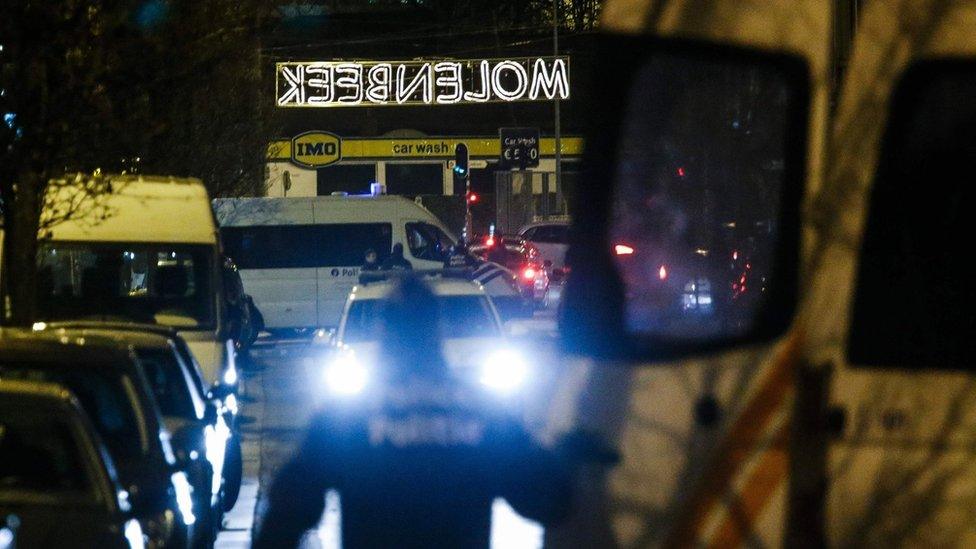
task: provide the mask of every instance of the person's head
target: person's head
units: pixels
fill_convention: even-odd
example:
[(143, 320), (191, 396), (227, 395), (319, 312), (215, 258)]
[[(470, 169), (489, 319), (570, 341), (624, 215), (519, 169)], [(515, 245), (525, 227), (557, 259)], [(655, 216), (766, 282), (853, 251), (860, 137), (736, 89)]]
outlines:
[(445, 368), (441, 351), (439, 311), (435, 295), (421, 279), (413, 276), (404, 276), (397, 282), (381, 313), (382, 346), (387, 362), (400, 374), (442, 375)]
[(365, 253), (365, 262), (368, 264), (372, 264), (377, 262), (378, 257), (376, 251), (372, 249), (368, 249)]
[(402, 257), (404, 253), (404, 249), (402, 243), (395, 243), (392, 249), (392, 255), (395, 257)]

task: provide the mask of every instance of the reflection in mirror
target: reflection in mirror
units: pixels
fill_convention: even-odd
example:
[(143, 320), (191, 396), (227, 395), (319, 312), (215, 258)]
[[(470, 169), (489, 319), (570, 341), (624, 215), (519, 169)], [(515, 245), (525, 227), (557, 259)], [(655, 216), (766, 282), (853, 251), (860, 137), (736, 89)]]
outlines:
[(626, 325), (632, 333), (642, 336), (701, 340), (742, 336), (750, 331), (770, 283), (777, 239), (788, 140), (795, 109), (804, 108), (793, 82), (777, 66), (682, 54), (658, 53), (649, 57), (634, 78), (618, 142), (615, 181), (609, 236), (611, 251), (626, 289)]

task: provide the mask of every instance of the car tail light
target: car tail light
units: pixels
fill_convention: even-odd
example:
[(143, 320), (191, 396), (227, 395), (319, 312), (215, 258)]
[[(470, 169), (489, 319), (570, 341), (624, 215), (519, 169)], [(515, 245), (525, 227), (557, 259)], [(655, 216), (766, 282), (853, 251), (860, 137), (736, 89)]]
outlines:
[(527, 280), (534, 280), (537, 274), (536, 269), (532, 267), (527, 267), (529, 268), (524, 269), (522, 275)]
[(488, 236), (485, 241), (485, 245), (488, 247), (493, 247), (495, 244), (495, 240), (493, 236)]
[(622, 244), (618, 244), (614, 246), (614, 250), (615, 254), (619, 256), (624, 255), (632, 255), (635, 251), (633, 247)]

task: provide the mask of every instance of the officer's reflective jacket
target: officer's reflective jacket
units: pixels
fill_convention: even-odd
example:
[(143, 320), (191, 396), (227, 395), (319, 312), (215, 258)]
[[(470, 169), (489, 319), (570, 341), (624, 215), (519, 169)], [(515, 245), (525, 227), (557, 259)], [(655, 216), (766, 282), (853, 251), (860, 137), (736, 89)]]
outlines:
[(401, 382), (377, 395), (367, 395), (358, 406), (343, 407), (340, 402), (314, 416), (302, 447), (276, 478), (254, 547), (295, 547), (305, 531), (316, 526), (323, 513), (325, 492), (332, 487), (340, 492), (344, 548), (373, 547), (488, 547), (492, 499), (503, 496), (521, 515), (549, 525), (568, 514), (570, 484), (567, 467), (559, 455), (538, 445), (518, 422), (500, 412), (500, 404), (470, 387), (448, 381), (413, 380)]

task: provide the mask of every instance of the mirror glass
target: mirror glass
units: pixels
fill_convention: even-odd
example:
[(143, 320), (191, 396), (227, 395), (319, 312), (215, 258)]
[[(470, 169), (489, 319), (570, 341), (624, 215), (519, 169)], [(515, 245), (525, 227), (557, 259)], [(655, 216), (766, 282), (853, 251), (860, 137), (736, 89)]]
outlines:
[(802, 109), (806, 109), (805, 90), (799, 86), (794, 72), (752, 56), (734, 59), (697, 53), (656, 53), (645, 58), (641, 67), (636, 71), (620, 128), (609, 229), (611, 251), (626, 291), (626, 325), (633, 335), (694, 340), (740, 337), (750, 332), (775, 276), (774, 259), (781, 234), (783, 196), (793, 196), (800, 181), (787, 181), (787, 174), (802, 173), (802, 146), (806, 131)]

